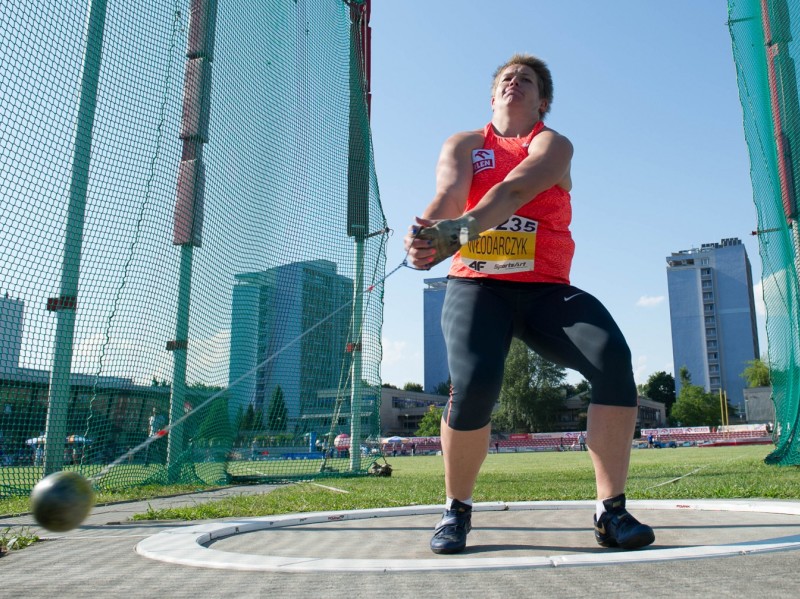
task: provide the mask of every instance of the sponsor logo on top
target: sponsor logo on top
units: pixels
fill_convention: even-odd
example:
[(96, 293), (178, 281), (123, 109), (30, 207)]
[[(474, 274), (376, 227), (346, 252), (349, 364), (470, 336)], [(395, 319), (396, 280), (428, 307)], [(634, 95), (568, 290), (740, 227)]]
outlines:
[(476, 174), (482, 171), (495, 168), (495, 158), (494, 151), (490, 149), (480, 149), (472, 151), (473, 174)]

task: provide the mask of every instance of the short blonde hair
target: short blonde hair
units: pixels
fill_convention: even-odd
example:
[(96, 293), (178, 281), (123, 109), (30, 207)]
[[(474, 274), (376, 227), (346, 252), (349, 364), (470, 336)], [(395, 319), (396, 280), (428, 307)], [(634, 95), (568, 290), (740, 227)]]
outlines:
[(553, 83), (551, 73), (546, 63), (541, 59), (530, 54), (518, 53), (513, 55), (510, 59), (496, 69), (493, 76), (492, 91), (493, 96), (497, 87), (500, 76), (505, 69), (514, 65), (522, 65), (527, 66), (533, 70), (537, 76), (537, 81), (540, 95), (547, 103), (545, 110), (541, 112), (540, 118), (543, 118), (545, 114), (549, 112), (553, 101)]

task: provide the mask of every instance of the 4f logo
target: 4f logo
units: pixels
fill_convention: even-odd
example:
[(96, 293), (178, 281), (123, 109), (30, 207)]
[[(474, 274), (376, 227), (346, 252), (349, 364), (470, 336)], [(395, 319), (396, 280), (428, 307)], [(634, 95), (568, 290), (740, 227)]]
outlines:
[(490, 149), (480, 149), (472, 151), (473, 174), (476, 174), (482, 171), (495, 168), (495, 160), (494, 151)]
[(481, 272), (484, 268), (487, 262), (483, 261), (472, 261), (472, 262), (468, 264), (468, 267), (477, 272)]

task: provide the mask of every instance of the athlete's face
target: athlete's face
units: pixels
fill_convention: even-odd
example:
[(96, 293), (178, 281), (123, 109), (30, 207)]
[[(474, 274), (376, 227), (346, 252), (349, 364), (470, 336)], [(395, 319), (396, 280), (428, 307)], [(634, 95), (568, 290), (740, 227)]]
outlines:
[(534, 70), (526, 65), (510, 65), (502, 71), (495, 82), (494, 92), (492, 98), (492, 108), (518, 106), (526, 108), (540, 116), (546, 108), (546, 100), (541, 98), (537, 76)]

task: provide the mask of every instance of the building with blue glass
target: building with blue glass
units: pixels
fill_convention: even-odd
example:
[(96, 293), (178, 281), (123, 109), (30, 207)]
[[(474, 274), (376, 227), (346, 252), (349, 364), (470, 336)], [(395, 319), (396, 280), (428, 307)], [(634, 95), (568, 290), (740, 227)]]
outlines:
[(13, 298), (6, 292), (5, 296), (0, 298), (0, 374), (16, 372), (19, 366), (22, 345), (24, 316), (24, 303), (22, 299)]
[[(251, 406), (263, 415), (268, 414), (270, 403), (278, 392), (287, 408), (287, 429), (296, 431), (304, 426), (304, 415), (319, 411), (320, 397), (348, 383), (353, 351), (348, 347), (352, 310), (340, 310), (341, 306), (351, 303), (353, 295), (353, 280), (337, 273), (336, 264), (325, 259), (292, 263), (263, 271), (236, 275), (232, 301), (231, 336), (229, 375), (229, 412), (234, 417)], [(322, 325), (314, 326), (332, 314)]]
[(423, 291), (424, 379), (424, 390), (428, 393), (435, 393), (438, 386), (449, 381), (449, 372), (445, 342), (441, 326), (441, 317), (447, 283), (447, 277), (424, 279), (426, 287)]
[(741, 376), (748, 362), (759, 357), (759, 352), (751, 267), (745, 247), (738, 238), (727, 238), (718, 243), (702, 244), (700, 248), (675, 252), (666, 258), (674, 371), (676, 382), (676, 394), (680, 392), (680, 369), (685, 366), (690, 374), (692, 384), (704, 387), (709, 392), (725, 392), (730, 404), (737, 409), (739, 422), (745, 418), (745, 381)]

